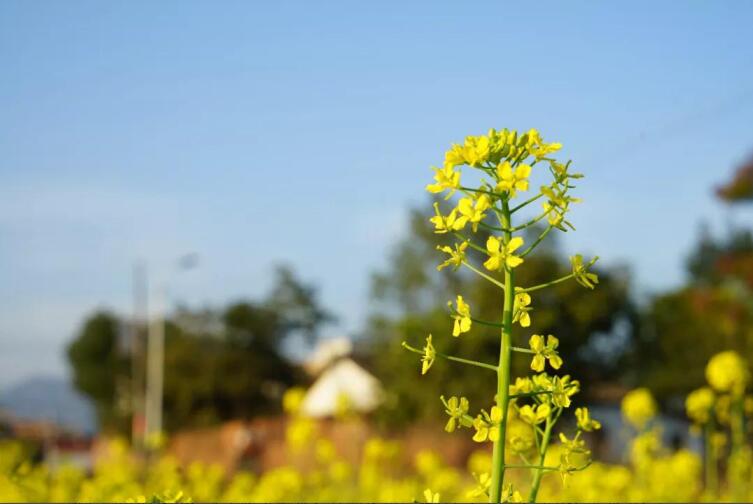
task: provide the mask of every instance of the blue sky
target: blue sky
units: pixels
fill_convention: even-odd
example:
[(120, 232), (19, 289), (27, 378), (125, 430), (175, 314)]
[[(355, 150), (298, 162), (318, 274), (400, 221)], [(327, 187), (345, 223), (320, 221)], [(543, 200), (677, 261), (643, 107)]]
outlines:
[(629, 263), (641, 293), (672, 287), (683, 280), (683, 261), (702, 219), (722, 230), (726, 221), (750, 222), (751, 211), (724, 209), (710, 193), (753, 148), (753, 45), (750, 38), (753, 4), (748, 2), (551, 2), (446, 3), (442, 2), (46, 2), (6, 0), (0, 3), (0, 338), (0, 388), (34, 374), (63, 375), (67, 370), (62, 350), (84, 316), (100, 305), (130, 312), (130, 268), (136, 258), (147, 260), (153, 280), (165, 279), (176, 256), (195, 250), (202, 258), (198, 269), (170, 278), (174, 300), (191, 306), (218, 305), (238, 297), (263, 295), (272, 282), (271, 266), (284, 260), (320, 287), (324, 302), (342, 318), (332, 334), (356, 331), (368, 311), (368, 274), (385, 263), (389, 248), (404, 234), (407, 208), (426, 202), (423, 188), (449, 143), (491, 128), (539, 128), (546, 140), (557, 141), (587, 176), (578, 192), (586, 201), (572, 215), (580, 233), (564, 240), (565, 249), (599, 254), (607, 264)]

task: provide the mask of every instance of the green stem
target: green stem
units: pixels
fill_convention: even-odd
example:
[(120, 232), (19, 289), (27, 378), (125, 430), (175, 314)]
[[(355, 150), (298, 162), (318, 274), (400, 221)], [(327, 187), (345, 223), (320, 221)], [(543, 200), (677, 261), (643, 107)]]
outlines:
[(529, 204), (537, 200), (543, 196), (543, 193), (539, 193), (539, 194), (523, 202), (510, 210), (510, 214), (512, 214), (523, 208)]
[(520, 293), (523, 292), (527, 293), (542, 289), (551, 286), (561, 283), (575, 277), (575, 275), (571, 273), (571, 274), (565, 276), (547, 283), (541, 284), (531, 287), (520, 289), (516, 292)]
[(472, 242), (471, 239), (459, 232), (453, 232), (454, 235), (463, 241), (468, 243), (470, 247), (485, 254), (488, 253), (486, 249)]
[(479, 222), (478, 224), (482, 227), (492, 231), (498, 231), (496, 232), (504, 231), (506, 231), (505, 230), (499, 227), (490, 225), (483, 222)]
[(534, 469), (544, 471), (558, 471), (559, 467), (548, 466), (538, 465), (514, 464), (508, 464), (505, 468), (514, 469)]
[(435, 354), (448, 360), (475, 366), (483, 368), (490, 370), (495, 371), (497, 370), (496, 366), (474, 360), (466, 359), (445, 354), (437, 352)]
[[(451, 361), (457, 362), (482, 368), (494, 371), (497, 371), (497, 367), (493, 365), (469, 359), (466, 359), (446, 354), (435, 350), (435, 355)], [(425, 353), (423, 351), (412, 346), (405, 342), (402, 342), (402, 347), (414, 353), (422, 355)]]
[(505, 290), (506, 288), (505, 284), (499, 281), (479, 270), (466, 261), (462, 263), (464, 265), (472, 271), (476, 273), (502, 289)]
[(535, 224), (541, 220), (548, 215), (549, 212), (543, 212), (543, 213), (527, 222), (524, 224), (517, 226), (516, 227), (511, 229), (512, 232), (516, 232), (524, 229)]
[(717, 462), (714, 448), (712, 444), (712, 438), (714, 430), (713, 421), (709, 420), (704, 427), (704, 431), (705, 479), (705, 483), (707, 499), (713, 501), (717, 500), (718, 490), (718, 479)]
[(743, 502), (745, 499), (745, 488), (746, 482), (741, 474), (740, 465), (740, 457), (744, 448), (745, 438), (744, 426), (745, 420), (743, 402), (744, 395), (740, 394), (738, 398), (733, 398), (731, 409), (731, 418), (730, 422), (732, 443), (730, 457), (732, 472), (728, 468), (728, 480), (731, 480), (732, 486), (733, 500), (737, 502)]
[[(492, 481), (490, 487), (490, 502), (495, 503), (501, 502), (502, 490), (504, 481), (505, 465), (505, 449), (507, 420), (508, 414), (512, 345), (512, 325), (514, 294), (514, 276), (511, 268), (505, 268), (503, 320), (503, 327), (501, 331), (501, 340), (498, 369), (496, 403), (502, 413), (502, 418), (498, 428), (498, 436), (493, 445), (492, 464)], [(510, 211), (507, 201), (503, 200), (502, 228), (510, 229)], [(511, 232), (504, 232), (505, 243), (511, 240)]]
[(537, 245), (543, 240), (554, 227), (551, 225), (546, 228), (528, 248), (520, 254), (520, 257), (524, 257), (534, 250)]
[(536, 353), (532, 350), (528, 348), (518, 347), (514, 346), (510, 349), (512, 349), (512, 351), (522, 353), (533, 354)]
[(467, 187), (461, 186), (459, 189), (462, 191), (464, 191), (476, 193), (481, 193), (493, 196), (497, 196), (497, 194), (492, 191), (488, 191), (486, 190)]
[[(551, 431), (554, 424), (554, 421), (551, 415), (547, 419), (546, 426), (542, 438), (541, 444), (539, 448), (539, 467), (543, 466), (551, 435)], [(535, 502), (536, 500), (544, 470), (538, 467), (535, 472), (529, 496), (529, 503)]]
[[(518, 398), (533, 397), (541, 395), (551, 395), (555, 392), (551, 390), (542, 390), (540, 391), (526, 392), (524, 393), (512, 394), (508, 397), (513, 398)], [(565, 392), (566, 391), (573, 387), (571, 386), (564, 388)], [(517, 347), (513, 347), (513, 349), (515, 348)]]
[(478, 323), (482, 325), (486, 325), (486, 326), (502, 328), (504, 325), (500, 323), (491, 322), (478, 319), (471, 317), (471, 319), (474, 323)]

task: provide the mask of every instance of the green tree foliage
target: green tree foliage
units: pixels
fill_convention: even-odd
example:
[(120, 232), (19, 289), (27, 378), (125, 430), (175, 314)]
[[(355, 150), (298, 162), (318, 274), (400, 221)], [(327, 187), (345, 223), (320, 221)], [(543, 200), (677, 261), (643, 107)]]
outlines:
[(67, 352), (68, 358), (73, 370), (73, 381), (76, 388), (91, 399), (101, 424), (108, 427), (122, 427), (122, 420), (116, 410), (116, 392), (122, 390), (123, 378), (129, 370), (128, 362), (120, 346), (122, 339), (122, 325), (116, 316), (109, 312), (101, 311), (88, 318), (83, 325), (76, 340), (69, 345)]
[(740, 203), (753, 201), (753, 155), (744, 163), (738, 167), (731, 179), (716, 189), (716, 193), (719, 199), (728, 203)]
[[(301, 380), (297, 370), (284, 355), (283, 344), (292, 336), (302, 333), (310, 340), (315, 339), (320, 327), (334, 318), (319, 303), (314, 288), (301, 282), (289, 268), (278, 268), (276, 284), (267, 298), (258, 302), (245, 301), (232, 304), (224, 309), (198, 311), (180, 310), (166, 322), (164, 397), (164, 424), (168, 431), (186, 427), (207, 425), (227, 419), (244, 418), (273, 411), (279, 406), (281, 391)], [(128, 409), (120, 406), (128, 403), (130, 372), (127, 338), (129, 332), (118, 330), (123, 324), (115, 315), (97, 312), (87, 320), (77, 338), (68, 348), (76, 387), (95, 401), (102, 427), (120, 429), (127, 425)]]
[[(473, 301), (474, 317), (493, 321), (502, 299), (498, 288), (464, 270), (438, 275), (434, 269), (442, 257), (435, 246), (446, 244), (446, 238), (432, 232), (428, 219), (433, 213), (429, 207), (423, 210), (414, 209), (410, 214), (411, 238), (397, 243), (386, 269), (373, 275), (372, 290), (375, 308), (367, 327), (376, 371), (390, 393), (384, 410), (385, 418), (399, 422), (414, 418), (425, 419), (437, 418), (443, 411), (435, 390), (443, 390), (446, 396), (465, 395), (470, 401), (487, 401), (494, 393), (489, 384), (478, 382), (478, 373), (468, 367), (445, 362), (435, 364), (430, 373), (420, 377), (414, 356), (402, 351), (401, 341), (413, 341), (419, 346), (427, 334), (450, 334), (453, 328), (446, 303), (461, 292)], [(632, 339), (637, 315), (629, 296), (628, 274), (625, 270), (596, 268), (600, 281), (599, 288), (593, 291), (583, 288), (574, 282), (564, 282), (534, 295), (531, 334), (556, 334), (560, 340), (559, 352), (567, 364), (563, 371), (577, 374), (586, 384), (618, 376)], [(474, 337), (442, 338), (440, 352), (495, 363), (499, 352), (499, 333), (493, 328), (474, 326)], [(518, 280), (522, 285), (534, 285), (570, 273), (569, 259), (558, 252), (556, 244), (542, 247), (526, 259), (527, 269), (521, 270)], [(528, 374), (524, 368), (513, 369), (514, 375)], [(527, 347), (527, 340), (513, 343)], [(524, 360), (517, 360), (519, 366), (525, 366)]]
[(753, 237), (747, 229), (730, 230), (727, 238), (715, 239), (704, 229), (688, 261), (689, 280), (685, 286), (656, 297), (645, 312), (640, 350), (646, 372), (643, 380), (651, 382), (652, 388), (662, 395), (683, 394), (705, 383), (703, 370), (710, 357), (723, 350), (735, 350), (748, 360), (753, 359), (753, 264)]
[[(684, 394), (705, 383), (703, 372), (706, 363), (712, 355), (725, 350), (734, 350), (750, 361), (753, 357), (753, 234), (746, 228), (730, 228), (725, 236), (716, 239), (704, 225), (698, 239), (687, 260), (688, 281), (682, 287), (656, 296), (646, 309), (640, 333), (641, 337), (634, 351), (634, 359), (640, 362), (644, 372), (641, 378), (644, 383), (651, 383), (652, 388), (660, 395)], [(730, 205), (741, 206), (753, 200), (753, 157), (738, 167), (730, 178), (715, 190), (718, 200)]]

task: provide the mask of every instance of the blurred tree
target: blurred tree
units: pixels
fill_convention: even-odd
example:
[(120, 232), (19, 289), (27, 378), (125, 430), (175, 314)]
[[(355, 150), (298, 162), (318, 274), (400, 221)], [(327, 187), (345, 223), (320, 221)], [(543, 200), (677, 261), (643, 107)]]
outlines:
[(301, 283), (290, 268), (286, 266), (281, 266), (276, 269), (277, 281), (266, 303), (266, 307), (273, 312), (282, 315), (281, 324), (285, 334), (300, 332), (308, 343), (312, 343), (318, 335), (318, 331), (321, 326), (335, 321), (334, 315), (319, 305), (317, 298), (317, 290), (312, 286)]
[(657, 296), (647, 308), (643, 323), (641, 353), (643, 357), (644, 381), (650, 383), (659, 395), (683, 394), (703, 384), (705, 364), (712, 355), (723, 350), (734, 349), (753, 362), (753, 238), (749, 230), (733, 229), (726, 238), (715, 240), (704, 228), (695, 249), (688, 259), (689, 282), (679, 289)]
[[(469, 399), (484, 407), (494, 393), (488, 380), (479, 380), (479, 369), (443, 361), (436, 364), (426, 376), (420, 376), (417, 355), (402, 350), (400, 343), (405, 340), (420, 348), (427, 334), (432, 333), (438, 351), (494, 363), (498, 359), (499, 335), (494, 329), (475, 324), (469, 334), (451, 337), (452, 323), (446, 304), (460, 293), (470, 303), (474, 317), (491, 321), (502, 302), (502, 293), (498, 287), (463, 270), (438, 274), (435, 267), (443, 259), (436, 246), (444, 243), (443, 236), (434, 233), (428, 219), (434, 213), (429, 209), (411, 211), (409, 238), (397, 243), (387, 269), (372, 276), (372, 292), (375, 308), (367, 329), (376, 372), (390, 394), (383, 410), (384, 418), (397, 422), (418, 419), (435, 418), (444, 413), (435, 391), (441, 388), (447, 396), (463, 392)], [(629, 297), (628, 274), (626, 270), (596, 268), (600, 278), (599, 287), (591, 292), (574, 282), (565, 282), (533, 294), (532, 326), (518, 331), (516, 345), (527, 346), (530, 334), (554, 334), (559, 337), (561, 354), (565, 361), (562, 372), (575, 374), (585, 382), (592, 383), (618, 376), (631, 344), (638, 316)], [(571, 272), (569, 260), (558, 253), (556, 243), (552, 242), (526, 258), (526, 267), (519, 270), (517, 280), (523, 285), (534, 285)], [(518, 357), (514, 362), (520, 375), (531, 362)], [(485, 236), (479, 232), (479, 242), (485, 242)]]
[[(730, 228), (725, 237), (715, 239), (705, 225), (699, 234), (698, 242), (687, 260), (688, 281), (684, 287), (657, 296), (650, 304), (643, 319), (640, 341), (635, 353), (636, 359), (640, 359), (644, 372), (641, 378), (660, 395), (683, 395), (704, 383), (704, 371), (706, 363), (713, 354), (723, 350), (735, 350), (752, 362), (753, 358), (753, 236), (750, 230), (742, 228)], [(723, 202), (733, 205), (743, 204), (753, 200), (753, 157), (736, 170), (729, 181), (716, 189), (716, 195)]]
[[(179, 310), (166, 324), (164, 398), (164, 426), (169, 431), (185, 427), (209, 425), (216, 422), (236, 418), (245, 418), (277, 410), (282, 390), (302, 380), (296, 368), (283, 354), (283, 342), (302, 331), (310, 339), (316, 338), (320, 326), (334, 319), (329, 312), (320, 306), (315, 289), (301, 282), (289, 268), (280, 268), (270, 295), (260, 302), (238, 302), (222, 310)], [(121, 338), (118, 319), (112, 314), (98, 313), (88, 319), (78, 337), (68, 348), (76, 387), (95, 402), (102, 427), (123, 429), (129, 413), (119, 408), (116, 399), (121, 389), (125, 394), (128, 388), (117, 385), (130, 379), (130, 367), (126, 364), (128, 347)]]
[(120, 429), (125, 427), (125, 418), (122, 410), (117, 403), (117, 394), (123, 381), (129, 370), (128, 360), (119, 347), (121, 340), (121, 324), (117, 317), (107, 311), (100, 311), (88, 318), (84, 323), (76, 340), (68, 346), (67, 354), (73, 370), (73, 383), (77, 389), (90, 398), (96, 411), (101, 427), (108, 429)]
[(716, 195), (723, 201), (730, 203), (748, 202), (753, 201), (753, 155), (748, 160), (739, 167), (734, 174), (731, 180), (716, 189)]

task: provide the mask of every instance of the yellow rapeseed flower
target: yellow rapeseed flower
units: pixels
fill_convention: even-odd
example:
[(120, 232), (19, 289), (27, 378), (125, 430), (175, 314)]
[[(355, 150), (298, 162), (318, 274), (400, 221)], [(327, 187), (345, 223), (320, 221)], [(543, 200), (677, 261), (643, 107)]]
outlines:
[(436, 356), (436, 352), (433, 346), (432, 341), (432, 336), (430, 333), (426, 339), (426, 343), (423, 349), (423, 354), (421, 359), (422, 363), (422, 368), (421, 373), (422, 375), (426, 374), (434, 362)]
[(601, 423), (596, 420), (591, 418), (589, 410), (586, 407), (576, 408), (575, 414), (577, 419), (577, 427), (582, 430), (588, 432), (595, 430), (601, 429)]
[(559, 226), (562, 222), (564, 218), (564, 211), (560, 211), (558, 207), (547, 202), (543, 202), (542, 206), (547, 215), (548, 223), (552, 226)]
[(479, 166), (488, 159), (490, 152), (490, 139), (486, 136), (482, 135), (476, 137), (472, 136), (466, 137), (463, 149), (463, 156), (466, 163), (471, 166)]
[(492, 481), (491, 475), (487, 471), (476, 476), (475, 472), (473, 475), (477, 482), (477, 486), (468, 493), (469, 496), (476, 498), (486, 496), (488, 497), (489, 491)]
[(523, 164), (514, 169), (508, 160), (498, 164), (496, 171), (499, 181), (496, 186), (495, 191), (507, 191), (511, 199), (515, 195), (516, 191), (527, 191), (529, 187), (528, 179), (531, 172), (531, 165)]
[(533, 391), (534, 385), (531, 379), (527, 377), (516, 377), (515, 383), (509, 386), (509, 394), (524, 394), (529, 393)]
[(469, 427), (473, 424), (468, 414), (469, 406), (469, 402), (467, 398), (453, 396), (445, 402), (443, 396), (441, 399), (445, 407), (445, 411), (450, 417), (445, 426), (445, 430), (448, 432), (453, 432), (459, 426)]
[(457, 144), (453, 144), (449, 150), (445, 152), (444, 167), (447, 168), (452, 168), (456, 166), (462, 165), (465, 163), (464, 152), (464, 147)]
[(460, 216), (454, 226), (457, 230), (462, 229), (469, 221), (472, 225), (473, 232), (477, 232), (478, 224), (487, 216), (484, 212), (491, 207), (491, 200), (486, 194), (482, 194), (475, 201), (471, 198), (462, 198), (458, 203), (457, 210)]
[(598, 276), (594, 273), (590, 273), (588, 265), (583, 263), (583, 258), (581, 254), (579, 254), (570, 257), (572, 272), (576, 281), (580, 284), (590, 289), (594, 289), (595, 284), (598, 284)]
[(525, 405), (521, 407), (518, 413), (521, 419), (525, 422), (531, 425), (536, 425), (545, 421), (551, 412), (551, 407), (547, 403), (537, 405), (535, 408), (530, 405)]
[(519, 322), (522, 327), (529, 327), (531, 323), (530, 311), (531, 297), (528, 293), (522, 292), (517, 292), (514, 299), (513, 318), (513, 322)]
[(631, 391), (623, 398), (621, 405), (622, 414), (630, 424), (640, 430), (642, 430), (650, 420), (656, 416), (657, 412), (657, 405), (650, 391), (646, 388), (639, 388)]
[(469, 244), (468, 240), (463, 242), (454, 244), (454, 249), (448, 246), (437, 246), (437, 249), (450, 255), (451, 256), (437, 267), (438, 271), (448, 266), (452, 266), (454, 271), (458, 269), (466, 259), (465, 252)]
[(549, 154), (560, 150), (563, 146), (559, 143), (544, 143), (538, 131), (534, 129), (532, 129), (527, 132), (528, 140), (528, 149), (531, 155), (532, 155), (538, 160), (539, 160)]
[(502, 420), (502, 410), (497, 406), (493, 406), (490, 413), (486, 419), (481, 415), (477, 416), (473, 423), (476, 432), (473, 437), (473, 440), (477, 442), (483, 442), (488, 440), (493, 442), (499, 440), (499, 429), (497, 427)]
[(440, 502), (440, 494), (437, 492), (431, 492), (433, 491), (427, 488), (424, 492), (424, 496), (426, 503), (433, 504), (435, 504)]
[(524, 502), (523, 498), (520, 492), (513, 487), (512, 483), (507, 483), (503, 489), (501, 501), (511, 503), (520, 503)]
[(306, 394), (306, 390), (302, 387), (293, 387), (286, 390), (282, 398), (283, 410), (287, 413), (293, 415), (297, 414), (300, 410), (302, 404)]
[(441, 214), (438, 203), (434, 202), (435, 215), (429, 219), (432, 224), (434, 224), (436, 234), (443, 234), (461, 229), (465, 223), (461, 225), (458, 224), (458, 212), (457, 208), (452, 210), (449, 215), (445, 216)]
[[(578, 380), (572, 380), (568, 374), (564, 376), (555, 376), (550, 380), (551, 400), (554, 405), (558, 407), (565, 408), (569, 407), (571, 403), (571, 397), (580, 391), (580, 384)], [(541, 377), (546, 375), (542, 374), (538, 376), (540, 381), (545, 382)], [(542, 386), (541, 389), (543, 390), (546, 388)], [(536, 375), (533, 380), (536, 381)]]
[(708, 387), (703, 387), (693, 391), (687, 396), (685, 405), (688, 417), (695, 422), (702, 425), (707, 423), (710, 419), (714, 407), (715, 399), (714, 392)]
[[(458, 294), (456, 302), (456, 312), (453, 316), (454, 320), (455, 320), (452, 335), (456, 337), (463, 333), (468, 332), (471, 328), (472, 322), (470, 312), (470, 306), (464, 301), (462, 296)], [(449, 302), (450, 306), (451, 302)]]
[(710, 385), (716, 390), (720, 392), (730, 392), (736, 395), (742, 395), (750, 378), (748, 369), (745, 360), (737, 353), (733, 351), (725, 351), (717, 354), (710, 359), (706, 369), (706, 377)]
[(558, 339), (552, 335), (547, 336), (546, 344), (543, 336), (535, 334), (529, 338), (529, 347), (534, 353), (530, 366), (532, 370), (539, 372), (543, 371), (545, 367), (545, 361), (549, 360), (550, 366), (555, 369), (559, 369), (562, 365), (563, 361), (556, 351), (559, 343)]
[(450, 166), (446, 166), (442, 169), (434, 168), (435, 172), (434, 178), (436, 182), (426, 186), (426, 190), (431, 193), (439, 193), (447, 190), (451, 191), (447, 195), (445, 199), (448, 199), (460, 186), (460, 181), (461, 173)]
[(513, 237), (506, 245), (499, 239), (491, 235), (487, 241), (486, 246), (489, 257), (484, 263), (484, 266), (491, 271), (499, 271), (505, 267), (514, 268), (523, 263), (523, 259), (515, 255), (513, 252), (523, 245), (525, 241), (520, 237)]

